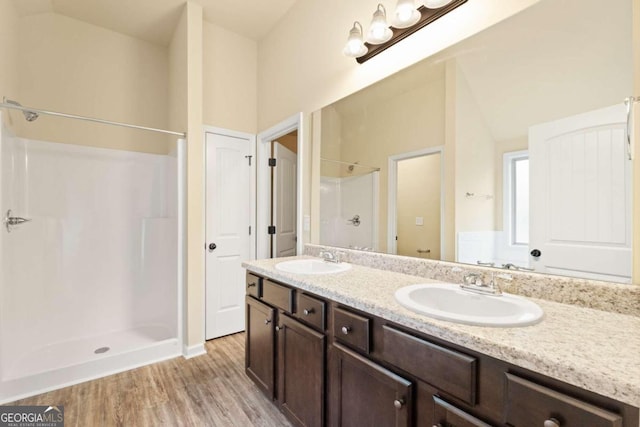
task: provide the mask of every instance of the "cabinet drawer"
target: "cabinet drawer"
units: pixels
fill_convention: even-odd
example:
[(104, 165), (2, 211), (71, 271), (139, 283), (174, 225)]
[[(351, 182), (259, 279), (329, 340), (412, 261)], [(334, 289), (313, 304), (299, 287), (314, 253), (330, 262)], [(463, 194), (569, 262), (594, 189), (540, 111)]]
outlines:
[(294, 290), (285, 286), (273, 282), (265, 279), (262, 284), (262, 294), (261, 299), (265, 302), (281, 309), (287, 312), (291, 313), (293, 312)]
[(541, 426), (548, 420), (555, 419), (558, 425), (564, 427), (622, 427), (622, 417), (618, 415), (583, 401), (516, 376), (506, 373), (507, 386), (505, 412), (505, 421), (510, 426), (518, 427)]
[(383, 329), (383, 336), (384, 346), (382, 354), (384, 360), (411, 374), (450, 395), (472, 405), (476, 404), (476, 394), (477, 362), (476, 358), (448, 349), (410, 335), (385, 325)]
[(458, 408), (450, 404), (435, 396), (434, 397), (434, 416), (433, 425), (436, 426), (475, 427), (490, 427), (492, 426), (472, 416)]
[(370, 319), (340, 308), (336, 308), (333, 310), (333, 333), (334, 339), (366, 353), (370, 352)]
[(297, 317), (304, 322), (320, 331), (324, 331), (326, 322), (325, 320), (326, 312), (326, 303), (323, 301), (305, 294), (298, 292), (297, 297)]
[(252, 296), (256, 298), (260, 298), (261, 294), (261, 286), (262, 278), (248, 272), (247, 271), (246, 278), (246, 294)]

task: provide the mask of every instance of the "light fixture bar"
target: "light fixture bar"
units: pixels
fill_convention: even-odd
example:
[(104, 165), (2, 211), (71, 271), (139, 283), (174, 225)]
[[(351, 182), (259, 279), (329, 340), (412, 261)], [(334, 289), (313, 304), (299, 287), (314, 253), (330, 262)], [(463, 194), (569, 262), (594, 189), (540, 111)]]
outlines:
[(390, 40), (384, 43), (376, 44), (365, 43), (365, 45), (368, 49), (367, 53), (355, 59), (359, 63), (363, 63), (400, 41), (434, 21), (467, 2), (469, 0), (454, 0), (454, 1), (443, 7), (436, 9), (429, 9), (423, 6), (421, 6), (417, 9), (421, 16), (419, 21), (412, 26), (402, 29), (391, 27), (393, 34)]

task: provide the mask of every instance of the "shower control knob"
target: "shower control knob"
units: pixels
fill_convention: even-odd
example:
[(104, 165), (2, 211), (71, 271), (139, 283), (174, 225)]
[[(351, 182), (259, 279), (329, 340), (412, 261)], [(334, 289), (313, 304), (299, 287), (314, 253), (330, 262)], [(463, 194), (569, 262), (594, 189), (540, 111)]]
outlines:
[(213, 252), (217, 247), (218, 246), (214, 243), (210, 243), (208, 246), (208, 248), (209, 252)]
[(541, 256), (541, 251), (537, 249), (533, 249), (530, 253), (531, 256), (537, 258)]

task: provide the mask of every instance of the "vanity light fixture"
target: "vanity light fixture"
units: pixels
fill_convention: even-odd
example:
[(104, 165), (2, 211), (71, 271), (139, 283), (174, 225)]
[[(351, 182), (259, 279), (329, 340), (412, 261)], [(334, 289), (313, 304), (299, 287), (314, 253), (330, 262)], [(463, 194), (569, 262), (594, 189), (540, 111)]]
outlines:
[(390, 40), (393, 34), (387, 23), (386, 14), (386, 10), (383, 5), (379, 3), (375, 12), (374, 12), (370, 27), (366, 39), (368, 43), (375, 45), (384, 43)]
[(362, 39), (363, 31), (362, 27), (357, 20), (350, 31), (348, 40), (343, 52), (347, 56), (356, 58), (358, 63), (364, 62), (391, 46), (453, 10), (469, 0), (423, 0), (423, 4), (416, 9), (414, 0), (398, 0), (393, 16), (391, 28), (387, 22), (386, 10), (383, 4), (379, 3), (374, 13), (370, 28), (367, 32), (366, 43)]
[(360, 57), (364, 55), (368, 52), (368, 48), (365, 46), (363, 38), (363, 32), (361, 24), (357, 20), (350, 31), (347, 43), (344, 48), (343, 53), (347, 56), (351, 57), (356, 58)]
[(452, 0), (424, 0), (424, 6), (427, 8), (431, 9), (435, 9), (443, 7), (452, 2)]
[(417, 23), (420, 19), (421, 15), (418, 11), (415, 6), (414, 0), (398, 0), (395, 12), (395, 16), (392, 22), (393, 27), (400, 29), (407, 28)]

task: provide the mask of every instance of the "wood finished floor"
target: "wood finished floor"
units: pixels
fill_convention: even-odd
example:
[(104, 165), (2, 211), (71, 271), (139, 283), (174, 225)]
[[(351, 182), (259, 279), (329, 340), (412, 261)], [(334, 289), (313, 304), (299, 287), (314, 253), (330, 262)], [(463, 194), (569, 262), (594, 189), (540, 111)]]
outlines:
[(65, 427), (128, 426), (251, 426), (278, 427), (291, 425), (278, 410), (257, 388), (244, 373), (244, 334), (240, 333), (207, 342), (206, 346), (208, 354), (187, 360), (181, 357), (46, 393), (18, 401), (12, 404), (23, 405), (64, 405)]

